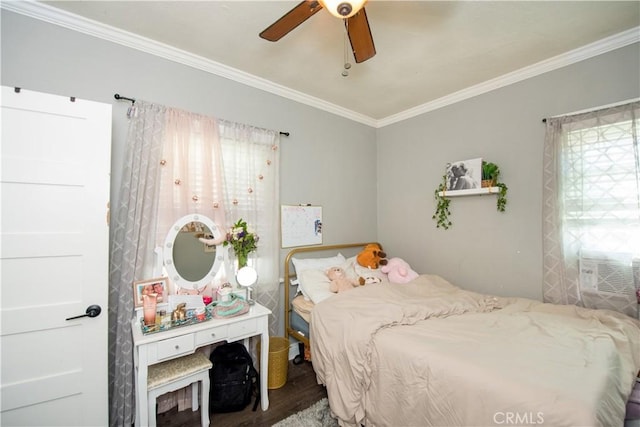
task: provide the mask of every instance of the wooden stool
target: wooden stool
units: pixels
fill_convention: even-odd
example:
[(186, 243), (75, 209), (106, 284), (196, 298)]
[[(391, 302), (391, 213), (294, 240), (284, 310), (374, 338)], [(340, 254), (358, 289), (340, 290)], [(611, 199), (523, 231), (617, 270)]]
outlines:
[[(201, 410), (201, 425), (205, 427), (209, 426), (209, 370), (212, 366), (211, 362), (203, 353), (195, 353), (191, 355), (185, 356), (149, 366), (148, 373), (148, 412), (149, 426), (156, 426), (156, 400), (160, 395), (180, 389), (192, 384), (192, 410), (197, 412), (199, 405)], [(200, 406), (198, 402), (198, 382), (201, 382)]]

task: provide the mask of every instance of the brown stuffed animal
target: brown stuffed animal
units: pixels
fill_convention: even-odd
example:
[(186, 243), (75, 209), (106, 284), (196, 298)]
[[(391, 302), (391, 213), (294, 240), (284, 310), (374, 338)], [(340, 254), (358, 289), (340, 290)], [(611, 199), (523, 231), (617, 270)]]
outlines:
[(364, 284), (364, 279), (360, 278), (359, 280), (351, 279), (347, 277), (345, 272), (342, 268), (338, 267), (331, 267), (325, 272), (330, 280), (330, 291), (336, 293), (342, 292)]
[(372, 243), (366, 245), (362, 251), (357, 255), (357, 261), (359, 265), (369, 268), (373, 269), (377, 269), (381, 265), (387, 265), (386, 255), (387, 256), (380, 245), (376, 243)]

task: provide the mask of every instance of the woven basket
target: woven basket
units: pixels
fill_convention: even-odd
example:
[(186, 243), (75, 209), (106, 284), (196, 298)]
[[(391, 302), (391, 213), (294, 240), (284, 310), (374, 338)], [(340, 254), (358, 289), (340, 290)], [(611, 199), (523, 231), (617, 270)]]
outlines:
[(481, 187), (484, 188), (488, 187), (492, 187), (495, 185), (495, 181), (490, 179), (488, 180), (482, 180), (481, 183)]
[[(269, 344), (268, 367), (268, 389), (277, 389), (283, 387), (287, 381), (288, 367), (289, 344), (289, 340), (283, 337), (269, 337)], [(260, 343), (257, 343), (258, 360), (261, 360), (260, 355)]]

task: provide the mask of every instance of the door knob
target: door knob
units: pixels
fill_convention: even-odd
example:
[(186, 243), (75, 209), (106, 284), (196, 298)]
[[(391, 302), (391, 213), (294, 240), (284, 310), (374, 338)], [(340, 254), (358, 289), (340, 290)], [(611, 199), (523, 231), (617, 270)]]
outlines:
[(68, 318), (65, 320), (79, 319), (77, 318), (87, 317), (94, 318), (92, 317), (97, 317), (101, 312), (101, 307), (98, 305), (90, 305), (86, 310), (85, 314), (80, 315)]

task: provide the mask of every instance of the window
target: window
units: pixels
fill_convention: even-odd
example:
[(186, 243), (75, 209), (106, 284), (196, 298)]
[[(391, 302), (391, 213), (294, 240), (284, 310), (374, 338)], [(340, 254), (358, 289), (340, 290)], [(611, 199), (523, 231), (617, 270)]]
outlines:
[(575, 128), (568, 131), (561, 155), (562, 171), (560, 178), (563, 210), (564, 240), (569, 243), (576, 242), (580, 247), (612, 252), (630, 252), (640, 256), (640, 181), (636, 130), (640, 119), (625, 119), (619, 121), (591, 126), (590, 120), (586, 120), (585, 127), (579, 121), (568, 127)]

